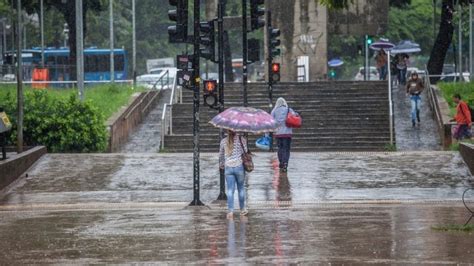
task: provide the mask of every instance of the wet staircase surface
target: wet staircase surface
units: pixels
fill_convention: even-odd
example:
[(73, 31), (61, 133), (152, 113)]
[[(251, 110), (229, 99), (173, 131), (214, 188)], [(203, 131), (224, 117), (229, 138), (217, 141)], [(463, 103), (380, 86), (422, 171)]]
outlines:
[[(354, 82), (350, 81), (330, 82), (322, 82), (310, 83), (280, 83), (274, 86), (273, 98), (275, 102), (278, 97), (284, 97), (291, 107), (301, 114), (303, 118), (303, 127), (294, 131), (292, 150), (297, 151), (380, 151), (384, 150), (389, 142), (388, 90), (386, 82)], [(165, 135), (165, 152), (192, 152), (192, 92), (184, 91), (182, 104), (174, 104), (173, 109), (173, 135)], [(200, 147), (203, 152), (218, 152), (219, 136), (219, 130), (207, 123), (218, 112), (201, 105), (200, 114), (201, 127)], [(248, 96), (249, 106), (259, 108), (270, 111), (267, 86), (262, 83), (248, 83)], [(241, 84), (228, 83), (225, 88), (225, 99), (226, 107), (239, 106), (243, 105)], [(250, 135), (250, 143), (254, 143), (259, 136)]]
[(148, 114), (137, 129), (132, 133), (127, 142), (120, 150), (121, 153), (154, 153), (159, 152), (160, 146), (161, 121), (163, 109), (164, 104), (169, 102), (169, 99), (171, 92), (170, 90), (164, 90), (161, 95), (158, 103)]
[(429, 105), (426, 89), (421, 96), (422, 100), (420, 111), (420, 117), (421, 123), (413, 127), (411, 120), (411, 104), (409, 96), (406, 96), (406, 90), (404, 86), (398, 86), (393, 89), (394, 113), (397, 150), (403, 151), (418, 150), (441, 150), (441, 142), (434, 116)]

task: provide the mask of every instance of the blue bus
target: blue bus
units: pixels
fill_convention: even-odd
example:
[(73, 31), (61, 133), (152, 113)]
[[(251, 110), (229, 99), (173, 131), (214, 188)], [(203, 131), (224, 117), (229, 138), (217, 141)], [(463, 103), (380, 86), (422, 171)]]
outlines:
[[(110, 49), (88, 48), (84, 50), (84, 69), (85, 81), (93, 81), (110, 80)], [(62, 48), (58, 49), (54, 48), (46, 48), (44, 52), (45, 68), (49, 68), (49, 81), (70, 81), (70, 73), (74, 68), (70, 66), (69, 55), (70, 52), (68, 48)], [(114, 72), (115, 80), (127, 80), (127, 62), (126, 51), (123, 49), (114, 49)], [(22, 50), (22, 56), (25, 67), (31, 71), (25, 71), (26, 77), (30, 76), (34, 68), (41, 65), (41, 48)], [(14, 52), (6, 55), (6, 64), (13, 63)]]

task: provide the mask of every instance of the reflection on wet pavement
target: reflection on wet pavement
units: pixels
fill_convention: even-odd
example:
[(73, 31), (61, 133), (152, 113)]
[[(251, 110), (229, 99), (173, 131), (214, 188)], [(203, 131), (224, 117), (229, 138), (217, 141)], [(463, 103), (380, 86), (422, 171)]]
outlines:
[(406, 94), (405, 87), (401, 86), (393, 88), (394, 113), (395, 125), (395, 129), (397, 149), (401, 151), (417, 151), (426, 150), (428, 151), (441, 149), (440, 140), (436, 123), (432, 112), (430, 108), (426, 88), (421, 96), (422, 100), (420, 111), (420, 117), (421, 123), (414, 128), (412, 127), (411, 120), (411, 105), (410, 98)]
[[(397, 153), (293, 153), (287, 174), (280, 174), (273, 153), (258, 153), (255, 157), (256, 170), (248, 175), (247, 182), (249, 203), (263, 201), (291, 201), (296, 202), (346, 200), (385, 200), (392, 199), (415, 200), (440, 199), (459, 199), (466, 184), (472, 177), (459, 154), (452, 152), (401, 152)], [(184, 202), (192, 200), (192, 154), (48, 154), (30, 170), (27, 177), (9, 191), (0, 201), (6, 204), (29, 203), (76, 203), (99, 202)], [(201, 199), (205, 202), (212, 202), (217, 198), (219, 186), (217, 154), (202, 154), (201, 159)]]
[(474, 261), (474, 252), (472, 248), (472, 233), (446, 233), (434, 231), (430, 227), (442, 224), (461, 223), (465, 218), (465, 211), (459, 206), (397, 205), (382, 205), (348, 206), (337, 204), (332, 206), (282, 209), (252, 209), (248, 218), (229, 221), (225, 219), (225, 212), (219, 208), (181, 209), (140, 209), (125, 211), (71, 211), (65, 212), (53, 211), (43, 212), (39, 210), (30, 212), (19, 211), (2, 213), (0, 220), (1, 249), (0, 262), (7, 264), (45, 263), (122, 263), (145, 262), (213, 264), (249, 264), (266, 263), (277, 264), (300, 263), (395, 263), (402, 264), (425, 263), (441, 264), (446, 263), (469, 263)]
[[(208, 206), (201, 208), (184, 207), (192, 200), (192, 154), (47, 154), (14, 186), (0, 198), (0, 261), (5, 264), (49, 263), (61, 264), (80, 263), (158, 263), (233, 264), (348, 263), (397, 263), (402, 264), (425, 263), (466, 263), (474, 261), (471, 233), (442, 233), (431, 230), (434, 225), (463, 223), (468, 215), (458, 201), (467, 182), (473, 178), (457, 152), (400, 152), (396, 153), (292, 153), (288, 173), (280, 174), (274, 153), (259, 153), (253, 158), (257, 168), (247, 178), (250, 213), (248, 218), (236, 215), (233, 221), (225, 219), (225, 202), (212, 203), (219, 193), (217, 154), (201, 154), (201, 198)], [(388, 200), (405, 200), (403, 204), (393, 202), (387, 205)]]

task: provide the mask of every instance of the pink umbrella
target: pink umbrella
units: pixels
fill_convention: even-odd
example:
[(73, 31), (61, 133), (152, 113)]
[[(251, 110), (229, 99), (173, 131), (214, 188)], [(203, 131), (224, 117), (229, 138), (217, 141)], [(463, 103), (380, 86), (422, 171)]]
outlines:
[(244, 132), (258, 134), (276, 131), (278, 125), (271, 115), (264, 111), (263, 110), (250, 107), (232, 107), (227, 109), (223, 112), (214, 117), (209, 123), (216, 127), (231, 130), (237, 132)]

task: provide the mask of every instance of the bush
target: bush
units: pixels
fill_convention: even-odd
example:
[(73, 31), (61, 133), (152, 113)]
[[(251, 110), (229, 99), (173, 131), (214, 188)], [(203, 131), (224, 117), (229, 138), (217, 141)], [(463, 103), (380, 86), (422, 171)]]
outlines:
[(450, 106), (451, 108), (451, 113), (454, 114), (455, 112), (455, 104), (452, 99), (452, 96), (458, 92), (461, 96), (463, 101), (464, 101), (470, 105), (470, 106), (474, 106), (474, 82), (469, 82), (471, 83), (440, 83), (438, 84), (443, 94), (443, 96)]
[[(50, 152), (97, 152), (104, 151), (107, 147), (107, 132), (105, 126), (105, 120), (101, 112), (88, 101), (80, 102), (74, 94), (67, 98), (52, 97), (46, 90), (27, 90), (25, 93), (24, 120), (24, 145), (45, 145)], [(16, 142), (17, 131), (16, 124), (17, 116), (16, 96), (11, 93), (7, 93), (1, 103), (12, 120), (13, 128), (9, 139), (10, 145)]]

